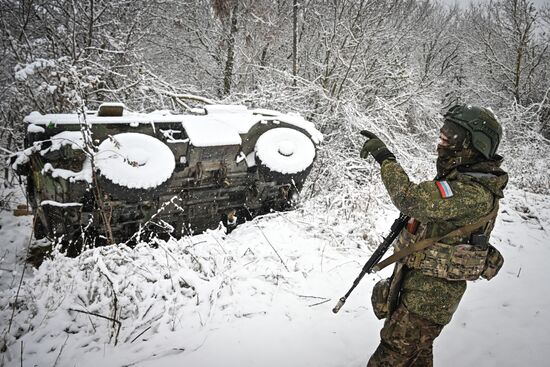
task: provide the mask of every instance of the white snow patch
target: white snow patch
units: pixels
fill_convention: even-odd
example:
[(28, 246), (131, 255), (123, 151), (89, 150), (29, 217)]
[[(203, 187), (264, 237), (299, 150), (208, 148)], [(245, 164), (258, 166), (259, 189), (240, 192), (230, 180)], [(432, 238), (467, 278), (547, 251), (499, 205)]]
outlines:
[(253, 151), (247, 155), (246, 158), (246, 162), (248, 167), (251, 167), (256, 166), (256, 160), (255, 162), (256, 153), (257, 152)]
[[(371, 286), (379, 279), (391, 275), (391, 268), (365, 277), (336, 316), (330, 310), (349, 288), (371, 253), (370, 245), (358, 233), (331, 226), (335, 210), (309, 210), (270, 214), (241, 225), (228, 235), (219, 230), (177, 240), (158, 241), (153, 248), (143, 243), (131, 249), (121, 244), (86, 251), (76, 259), (59, 256), (46, 260), (39, 269), (28, 268), (21, 288), (11, 331), (6, 334), (7, 350), (3, 355), (6, 366), (20, 366), (22, 352), (24, 365), (133, 366), (264, 367), (319, 367), (364, 366), (379, 342), (379, 331), (383, 323), (375, 318), (370, 305)], [(491, 240), (505, 256), (504, 268), (494, 280), (471, 282), (453, 319), (436, 341), (434, 352), (436, 366), (546, 366), (550, 355), (550, 303), (548, 261), (549, 256), (550, 202), (547, 195), (536, 195), (517, 190), (507, 190)], [(6, 332), (20, 277), (21, 263), (31, 224), (31, 217), (14, 217), (6, 211), (0, 213), (0, 234), (5, 250), (0, 258), (0, 268), (5, 269), (0, 280), (0, 323)], [(392, 210), (381, 214), (372, 233), (373, 239), (386, 233), (396, 213)], [(121, 327), (115, 347), (116, 324), (91, 314), (113, 317), (115, 306)], [(362, 227), (350, 222), (350, 229)]]
[(52, 144), (49, 148), (42, 150), (41, 153), (43, 155), (51, 151), (55, 151), (60, 149), (66, 145), (70, 145), (72, 149), (76, 150), (84, 148), (84, 143), (83, 136), (81, 131), (63, 131), (51, 137), (49, 140), (51, 140)]
[(18, 65), (17, 69), (15, 72), (15, 79), (20, 81), (24, 81), (31, 75), (35, 74), (36, 72), (46, 68), (55, 66), (55, 61), (51, 60), (39, 59), (35, 61), (24, 66)]
[(258, 158), (268, 167), (274, 171), (287, 174), (296, 173), (304, 170), (312, 164), (315, 157), (315, 147), (311, 140), (304, 134), (298, 131), (288, 128), (276, 128), (267, 131), (260, 136), (255, 147), (255, 151)]
[(27, 132), (30, 133), (41, 133), (45, 132), (45, 129), (43, 127), (33, 124), (29, 124), (27, 128)]
[(19, 167), (17, 166), (28, 163), (30, 159), (30, 156), (35, 153), (41, 149), (41, 142), (35, 142), (32, 147), (26, 148), (25, 150), (18, 152), (14, 155), (16, 158), (13, 163), (11, 167), (15, 170)]
[(53, 178), (62, 178), (71, 182), (80, 181), (85, 181), (91, 184), (92, 182), (92, 169), (91, 160), (88, 156), (83, 163), (82, 171), (76, 172), (66, 169), (54, 168), (51, 163), (46, 163), (42, 170), (42, 174), (50, 173)]
[[(227, 142), (231, 144), (237, 144), (237, 135), (248, 133), (253, 126), (260, 123), (272, 123), (276, 124), (285, 123), (295, 126), (307, 132), (315, 144), (322, 142), (323, 137), (312, 122), (306, 120), (298, 114), (288, 113), (282, 113), (277, 111), (256, 109), (247, 111), (246, 106), (232, 105), (210, 105), (205, 107), (207, 115), (173, 115), (167, 111), (156, 111), (148, 114), (132, 112), (125, 110), (123, 116), (110, 116), (100, 117), (96, 115), (90, 115), (86, 116), (86, 122), (92, 124), (127, 124), (134, 127), (142, 124), (161, 123), (165, 122), (182, 123), (185, 128), (191, 130), (187, 132), (192, 141), (194, 136), (197, 144), (203, 144), (207, 141), (211, 141), (218, 145)], [(24, 118), (24, 122), (39, 125), (46, 125), (53, 123), (57, 125), (70, 124), (80, 124), (79, 114), (50, 114), (42, 115), (37, 112), (33, 112)], [(275, 121), (265, 117), (276, 117)], [(266, 115), (258, 114), (264, 110)]]
[(236, 163), (238, 164), (244, 160), (246, 160), (246, 156), (242, 150), (236, 158)]
[(191, 144), (196, 147), (218, 146), (229, 145), (240, 145), (242, 141), (238, 131), (228, 126), (221, 121), (214, 119), (205, 119), (201, 116), (186, 116), (182, 124), (189, 138)]
[(304, 119), (303, 117), (297, 114), (289, 113), (290, 114), (281, 115), (276, 118), (280, 122), (284, 122), (301, 128), (308, 132), (311, 136), (311, 140), (316, 144), (320, 144), (323, 140), (323, 135), (317, 130), (315, 128), (313, 123)]
[[(43, 141), (35, 142), (33, 146), (17, 153), (16, 154), (17, 157), (12, 165), (12, 169), (17, 169), (18, 165), (29, 163), (29, 157), (39, 150), (41, 155), (45, 155), (49, 152), (58, 150), (67, 145), (71, 145), (72, 149), (83, 149), (84, 145), (82, 134), (80, 131), (64, 131), (53, 136), (48, 140), (52, 142), (51, 146), (45, 149), (41, 150)], [(42, 127), (30, 124), (28, 129), (33, 129), (33, 132), (44, 132)]]
[(81, 206), (84, 204), (78, 203), (63, 203), (51, 200), (45, 200), (41, 201), (40, 205), (43, 206), (47, 205), (59, 207), (66, 207)]
[(173, 115), (171, 111), (169, 110), (164, 109), (162, 110), (155, 110), (149, 113), (150, 116), (169, 116)]
[(100, 105), (99, 108), (100, 109), (104, 107), (119, 107), (123, 109), (125, 109), (125, 107), (124, 103), (118, 102), (105, 102)]
[(282, 113), (278, 111), (274, 110), (267, 109), (263, 109), (257, 108), (259, 109), (254, 109), (250, 111), (254, 114), (258, 114), (266, 116), (270, 116), (273, 117), (281, 115)]
[(170, 178), (175, 167), (175, 158), (169, 147), (156, 138), (144, 134), (134, 133), (123, 133), (112, 136), (112, 139), (106, 139), (99, 146), (94, 161), (101, 174), (115, 183), (130, 188), (137, 188), (144, 189), (156, 187)]
[(183, 131), (179, 130), (170, 129), (162, 130), (164, 129), (159, 129), (159, 130), (163, 135), (166, 140), (167, 143), (188, 143), (189, 139), (188, 138), (184, 139), (178, 139), (174, 138), (173, 134), (179, 134)]
[(209, 114), (222, 114), (235, 113), (242, 114), (243, 112), (247, 112), (247, 107), (243, 105), (206, 105), (205, 107), (204, 105), (204, 110)]

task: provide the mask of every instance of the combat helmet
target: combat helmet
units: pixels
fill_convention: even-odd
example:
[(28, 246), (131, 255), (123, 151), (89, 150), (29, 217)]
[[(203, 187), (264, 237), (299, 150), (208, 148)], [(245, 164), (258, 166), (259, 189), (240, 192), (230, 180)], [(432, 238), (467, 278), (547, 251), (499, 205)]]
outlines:
[(444, 118), (462, 127), (470, 133), (473, 148), (482, 153), (485, 158), (489, 159), (494, 157), (502, 137), (502, 128), (495, 116), (490, 110), (482, 107), (467, 105), (455, 105), (445, 113)]

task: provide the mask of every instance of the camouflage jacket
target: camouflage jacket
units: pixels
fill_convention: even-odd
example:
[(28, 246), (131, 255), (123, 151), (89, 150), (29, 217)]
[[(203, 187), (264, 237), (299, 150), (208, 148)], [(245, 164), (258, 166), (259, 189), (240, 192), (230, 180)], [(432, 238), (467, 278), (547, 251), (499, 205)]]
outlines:
[[(440, 180), (426, 181), (416, 184), (411, 181), (399, 163), (394, 160), (387, 160), (382, 163), (381, 172), (383, 182), (395, 206), (404, 214), (417, 219), (421, 223), (427, 226), (427, 237), (442, 235), (462, 226), (472, 223), (491, 212), (498, 200), (503, 197), (503, 192), (508, 180), (508, 175), (498, 167), (502, 160), (482, 162), (465, 168), (460, 167), (454, 170)], [(446, 195), (441, 187), (442, 182), (449, 189)]]
[[(404, 228), (396, 244), (399, 248), (426, 238), (440, 236), (465, 225), (473, 223), (489, 213), (503, 196), (503, 192), (508, 180), (507, 174), (499, 168), (500, 160), (482, 162), (466, 167), (459, 167), (440, 180), (426, 181), (416, 184), (411, 181), (399, 163), (393, 160), (384, 161), (381, 168), (382, 180), (395, 206), (403, 213), (418, 220), (420, 224), (414, 236)], [(466, 280), (452, 281), (427, 275), (420, 271), (405, 269), (400, 272), (398, 283), (392, 282), (392, 288), (398, 286), (400, 290), (400, 299), (410, 311), (443, 326), (449, 322), (466, 288)], [(465, 243), (469, 238), (450, 238), (441, 241), (450, 245)], [(485, 230), (488, 234), (492, 229), (492, 224)]]

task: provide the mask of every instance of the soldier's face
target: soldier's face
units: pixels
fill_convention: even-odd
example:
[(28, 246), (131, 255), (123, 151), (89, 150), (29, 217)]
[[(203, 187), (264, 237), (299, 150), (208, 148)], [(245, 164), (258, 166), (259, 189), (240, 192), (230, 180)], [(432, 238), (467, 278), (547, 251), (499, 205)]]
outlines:
[(438, 146), (438, 150), (461, 150), (463, 146), (464, 141), (466, 138), (466, 131), (462, 128), (454, 123), (450, 121), (445, 121), (443, 125), (440, 130), (439, 141)]
[(439, 141), (438, 146), (444, 147), (448, 147), (450, 145), (448, 136), (442, 131), (442, 129), (440, 130)]

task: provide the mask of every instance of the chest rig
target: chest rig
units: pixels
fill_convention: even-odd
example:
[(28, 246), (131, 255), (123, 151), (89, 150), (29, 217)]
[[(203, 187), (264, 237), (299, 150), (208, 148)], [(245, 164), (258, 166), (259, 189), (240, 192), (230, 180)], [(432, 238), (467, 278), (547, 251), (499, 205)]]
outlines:
[[(449, 280), (475, 280), (482, 276), (490, 279), (493, 275), (483, 273), (490, 268), (488, 262), (489, 254), (497, 250), (489, 244), (487, 240), (494, 225), (494, 217), (474, 234), (462, 233), (462, 236), (453, 237), (440, 241), (435, 241), (423, 250), (415, 251), (399, 260), (409, 268), (416, 269), (426, 275)], [(403, 229), (395, 245), (395, 253), (399, 252), (423, 241), (430, 240), (426, 234), (438, 231), (434, 228), (437, 224), (428, 225), (420, 224), (414, 232), (410, 232), (411, 226)]]
[(406, 265), (407, 267), (420, 270), (423, 274), (449, 280), (475, 280), (481, 277), (489, 280), (496, 276), (503, 264), (504, 260), (500, 252), (486, 241), (481, 244), (474, 240), (472, 235), (481, 229), (485, 233), (487, 238), (494, 225), (495, 218), (498, 212), (498, 204), (495, 204), (493, 211), (477, 221), (436, 237), (425, 238), (431, 226), (432, 232), (437, 224), (427, 225), (420, 225), (416, 233), (411, 233), (406, 227), (402, 230), (399, 237), (394, 246), (395, 250), (393, 254), (376, 265), (373, 270), (378, 271), (395, 262), (399, 265)]

